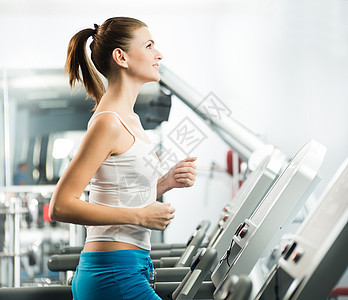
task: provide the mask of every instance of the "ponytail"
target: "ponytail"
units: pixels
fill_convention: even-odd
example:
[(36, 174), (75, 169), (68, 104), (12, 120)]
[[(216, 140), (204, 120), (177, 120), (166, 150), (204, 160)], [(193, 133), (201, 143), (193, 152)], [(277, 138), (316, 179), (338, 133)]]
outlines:
[[(101, 26), (94, 25), (95, 29), (85, 29), (80, 31), (72, 37), (69, 43), (66, 63), (65, 66), (65, 71), (69, 76), (69, 82), (72, 89), (75, 85), (76, 81), (82, 82), (87, 92), (87, 96), (92, 97), (96, 102), (93, 110), (95, 110), (105, 92), (105, 87), (99, 75), (99, 73), (108, 79), (117, 71), (117, 67), (111, 66), (113, 49), (120, 48), (127, 52), (130, 46), (130, 42), (133, 38), (133, 31), (147, 25), (141, 21), (133, 18), (125, 17), (115, 17), (107, 19)], [(90, 45), (92, 62), (87, 56), (86, 47), (87, 39), (93, 35), (93, 40)], [(80, 75), (80, 69), (82, 74), (82, 79)]]
[[(95, 110), (99, 103), (101, 98), (105, 92), (105, 87), (97, 71), (88, 57), (86, 49), (86, 45), (88, 38), (92, 36), (96, 33), (96, 29), (84, 29), (75, 34), (70, 40), (67, 53), (67, 57), (65, 65), (65, 71), (69, 77), (69, 83), (72, 89), (74, 88), (76, 81), (82, 82), (85, 88), (87, 93), (87, 97), (91, 97), (97, 102), (92, 110)], [(80, 69), (82, 74), (82, 79), (80, 73)]]

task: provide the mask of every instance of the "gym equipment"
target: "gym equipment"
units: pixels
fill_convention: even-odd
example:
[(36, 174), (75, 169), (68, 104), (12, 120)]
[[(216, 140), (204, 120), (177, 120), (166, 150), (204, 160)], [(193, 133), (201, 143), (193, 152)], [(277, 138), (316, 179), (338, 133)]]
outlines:
[[(21, 239), (21, 234), (22, 228), (21, 223), (22, 217), (30, 213), (27, 205), (24, 205), (23, 199), (26, 198), (26, 202), (33, 194), (40, 196), (43, 193), (51, 193), (55, 187), (51, 186), (11, 186), (9, 187), (0, 187), (0, 202), (4, 203), (3, 207), (0, 210), (0, 214), (4, 228), (3, 234), (5, 243), (4, 247), (0, 253), (0, 282), (1, 286), (12, 287), (19, 287), (21, 284), (21, 259), (26, 256), (30, 259), (28, 263), (33, 263), (34, 261), (33, 251), (27, 250), (23, 252), (23, 239)], [(39, 199), (36, 195), (35, 199)]]
[(257, 169), (253, 172), (251, 172), (238, 192), (227, 208), (227, 212), (228, 218), (219, 229), (211, 240), (208, 246), (216, 249), (218, 254), (217, 255), (220, 260), (228, 247), (238, 225), (243, 222), (243, 220), (252, 214), (252, 213), (268, 191), (281, 172), (285, 158), (283, 154), (276, 148), (271, 155), (263, 161)]
[[(215, 269), (211, 277), (213, 285), (218, 289), (228, 278), (231, 274), (240, 275), (249, 273), (266, 246), (280, 227), (285, 225), (290, 222), (298, 211), (303, 201), (307, 199), (310, 194), (319, 181), (318, 172), (326, 152), (325, 147), (315, 141), (310, 141), (297, 153), (276, 181), (252, 215), (239, 226), (236, 231), (229, 248)], [(177, 299), (193, 299), (194, 295), (193, 290), (202, 283), (192, 276), (187, 281), (180, 291), (175, 291), (179, 298)], [(212, 298), (212, 295), (205, 295), (206, 298)]]
[(210, 221), (204, 220), (199, 224), (189, 240), (186, 248), (182, 249), (157, 250), (151, 250), (150, 254), (151, 258), (171, 257), (171, 256), (175, 257), (180, 256), (179, 260), (176, 264), (176, 266), (186, 266), (186, 261), (191, 261), (193, 257), (202, 243), (205, 237), (207, 231), (210, 225)]
[(75, 271), (80, 259), (80, 254), (65, 254), (61, 255), (53, 255), (49, 258), (47, 263), (49, 270), (57, 272), (61, 271), (65, 272), (66, 271)]
[[(160, 75), (161, 73), (160, 85), (168, 90), (175, 95), (190, 108), (201, 118), (206, 121), (208, 126), (218, 134), (231, 148), (235, 150), (242, 159), (248, 163), (250, 171), (254, 169), (248, 161), (252, 155), (257, 151), (260, 156), (260, 162), (268, 152), (268, 146), (259, 138), (244, 126), (242, 124), (231, 118), (228, 108), (212, 93), (204, 97), (201, 95), (184, 81), (162, 64), (160, 66)], [(212, 104), (212, 108), (207, 109), (206, 103)]]
[[(159, 244), (151, 245), (151, 249), (150, 256), (154, 249), (157, 253), (157, 250), (167, 250), (184, 249), (184, 253), (186, 248), (190, 246), (190, 244), (195, 248), (196, 248), (194, 252), (196, 252), (200, 244), (201, 246), (207, 231), (210, 225), (210, 221), (202, 221), (196, 228), (189, 238), (187, 244)], [(170, 251), (168, 256), (164, 251), (159, 259), (155, 259), (151, 256), (153, 264), (155, 268), (162, 267), (172, 267), (176, 265), (179, 261), (183, 255), (182, 253), (177, 256), (174, 255), (174, 251)]]
[(245, 275), (230, 275), (226, 280), (222, 286), (216, 291), (214, 298), (216, 300), (231, 300), (235, 299), (242, 300), (248, 300), (252, 290), (252, 283), (249, 277)]
[[(194, 286), (186, 283), (193, 278), (198, 281), (202, 281), (209, 275), (210, 267), (217, 259), (217, 253), (216, 249), (209, 247), (211, 248), (204, 248), (200, 251), (192, 262), (189, 273), (185, 277), (180, 284), (173, 293), (172, 296), (173, 299), (186, 299), (181, 297), (184, 295), (189, 295), (187, 294), (195, 295), (198, 291), (200, 287), (198, 285)], [(179, 290), (180, 292), (180, 296), (178, 296)], [(206, 295), (202, 294), (203, 298)]]
[(159, 85), (152, 82), (146, 84), (142, 87), (135, 103), (134, 110), (139, 116), (143, 127), (146, 130), (150, 129), (154, 129), (160, 124), (164, 121), (168, 121), (170, 111), (171, 107), (171, 96), (166, 94), (161, 90)]
[(319, 176), (317, 175), (326, 153), (325, 147), (313, 140), (305, 145), (295, 156), (262, 201), (251, 217), (247, 219), (237, 228), (232, 240), (231, 245), (223, 259), (214, 271), (212, 275), (212, 280), (216, 286), (225, 275), (233, 269), (233, 274), (249, 274), (249, 273), (266, 246), (278, 229), (292, 222), (297, 213), (319, 182)]
[(55, 300), (71, 300), (73, 299), (71, 290), (71, 286), (45, 286), (41, 287), (31, 287), (9, 288), (0, 288), (0, 299), (13, 300), (48, 300), (46, 299)]
[[(252, 213), (269, 189), (277, 176), (281, 173), (281, 169), (284, 159), (283, 154), (276, 148), (269, 158), (265, 158), (263, 164), (258, 167), (255, 171), (251, 172), (238, 192), (235, 197), (224, 209), (225, 212), (223, 217), (215, 231), (212, 235), (208, 244), (208, 248), (213, 248), (217, 251), (217, 256), (220, 260), (228, 247), (231, 240), (234, 234), (235, 228), (247, 217)], [(174, 268), (155, 268), (155, 282), (166, 281), (181, 281), (189, 270), (188, 267), (192, 260), (186, 257), (180, 260), (181, 264), (177, 263)], [(212, 271), (215, 265), (215, 263), (211, 267)], [(187, 267), (185, 268), (177, 268), (179, 267)]]
[(348, 239), (348, 158), (340, 167), (321, 198), (317, 207), (306, 219), (288, 245), (283, 249), (281, 258), (271, 271), (263, 286), (257, 295), (255, 299), (326, 299), (334, 287), (336, 283), (348, 266), (348, 257), (347, 253)]

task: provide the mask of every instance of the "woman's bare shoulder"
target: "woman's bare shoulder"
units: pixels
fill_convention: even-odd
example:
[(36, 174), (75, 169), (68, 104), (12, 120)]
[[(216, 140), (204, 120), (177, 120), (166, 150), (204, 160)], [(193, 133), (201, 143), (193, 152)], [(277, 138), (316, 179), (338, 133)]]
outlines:
[(107, 113), (97, 114), (91, 117), (91, 118), (88, 125), (88, 129), (87, 131), (97, 132), (107, 134), (119, 135), (122, 129), (122, 124), (119, 118), (114, 113), (110, 112)]

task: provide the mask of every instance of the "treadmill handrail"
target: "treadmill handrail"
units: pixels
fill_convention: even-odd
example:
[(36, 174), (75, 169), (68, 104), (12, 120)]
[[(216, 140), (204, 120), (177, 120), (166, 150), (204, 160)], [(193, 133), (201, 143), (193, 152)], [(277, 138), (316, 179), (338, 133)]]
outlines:
[(230, 117), (226, 117), (221, 119), (216, 118), (212, 118), (203, 111), (199, 106), (204, 98), (195, 90), (184, 81), (162, 64), (160, 66), (160, 71), (161, 75), (160, 84), (167, 88), (190, 108), (200, 117), (207, 122), (210, 127), (231, 147), (245, 160), (247, 161), (254, 152), (267, 146), (262, 140), (243, 125), (241, 123)]

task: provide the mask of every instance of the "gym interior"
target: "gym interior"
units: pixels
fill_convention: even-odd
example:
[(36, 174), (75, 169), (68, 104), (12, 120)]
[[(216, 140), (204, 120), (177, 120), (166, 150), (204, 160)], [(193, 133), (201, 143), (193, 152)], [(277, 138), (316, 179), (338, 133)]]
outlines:
[[(196, 156), (197, 178), (193, 188), (171, 190), (157, 200), (176, 207), (175, 217), (165, 231), (153, 231), (151, 256), (155, 269), (155, 277), (149, 282), (161, 299), (348, 299), (348, 19), (348, 1), (340, 0), (227, 1), (223, 0), (162, 1), (60, 0), (1, 0), (0, 5), (0, 238), (0, 299), (72, 299), (71, 283), (86, 236), (85, 226), (52, 221), (48, 214), (50, 199), (59, 179), (79, 148), (92, 113), (93, 104), (83, 88), (70, 89), (64, 66), (69, 39), (77, 31), (115, 16), (131, 16), (144, 21), (148, 26), (163, 57), (160, 66), (160, 81), (148, 83), (142, 87), (134, 108), (160, 160), (163, 173), (187, 156)], [(89, 189), (88, 185), (81, 196), (81, 201), (88, 201)]]

